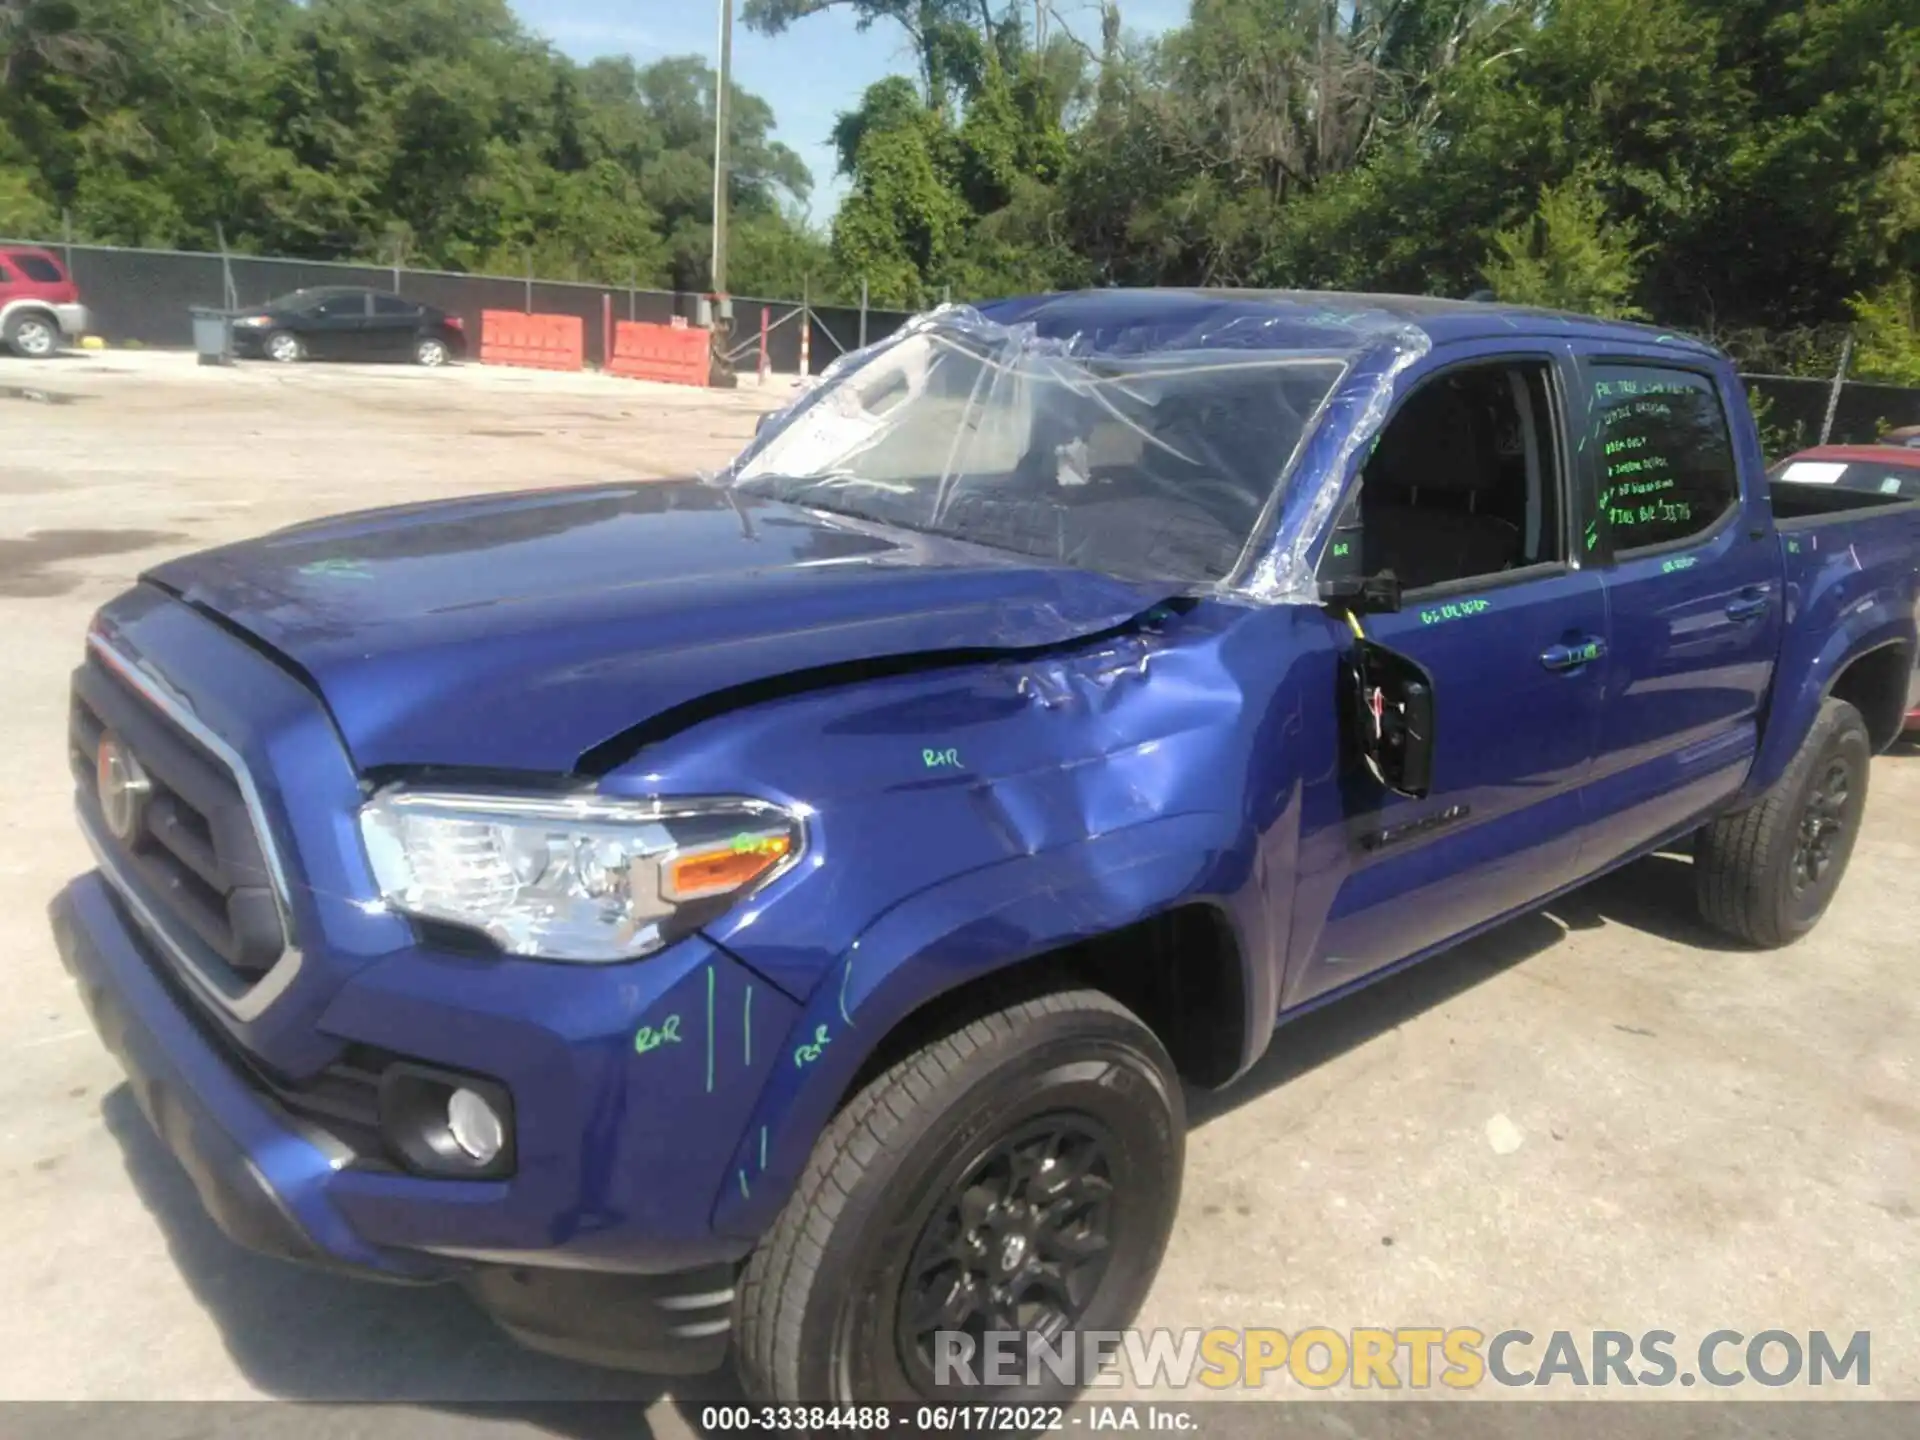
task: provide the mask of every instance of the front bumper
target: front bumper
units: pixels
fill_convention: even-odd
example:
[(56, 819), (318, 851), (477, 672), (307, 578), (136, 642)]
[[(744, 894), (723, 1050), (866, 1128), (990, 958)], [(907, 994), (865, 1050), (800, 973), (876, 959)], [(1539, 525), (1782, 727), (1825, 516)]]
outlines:
[(63, 334), (70, 338), (78, 339), (87, 333), (90, 321), (89, 312), (84, 305), (77, 303), (52, 305), (56, 321)]
[(180, 998), (108, 884), (95, 872), (69, 884), (49, 912), (58, 947), (102, 1039), (126, 1072), (134, 1096), (156, 1132), (192, 1180), (210, 1217), (235, 1242), (269, 1256), (375, 1279), (412, 1283), (455, 1281), (508, 1332), (532, 1347), (582, 1360), (662, 1373), (700, 1373), (722, 1363), (729, 1339), (735, 1265), (716, 1261), (658, 1273), (634, 1273), (606, 1261), (602, 1269), (580, 1256), (518, 1251), (494, 1263), (386, 1244), (354, 1216), (368, 1182), (386, 1181), (388, 1213), (400, 1213), (415, 1228), (430, 1227), (436, 1207), (485, 1205), (507, 1186), (362, 1174), (350, 1147), (280, 1107), (256, 1085)]

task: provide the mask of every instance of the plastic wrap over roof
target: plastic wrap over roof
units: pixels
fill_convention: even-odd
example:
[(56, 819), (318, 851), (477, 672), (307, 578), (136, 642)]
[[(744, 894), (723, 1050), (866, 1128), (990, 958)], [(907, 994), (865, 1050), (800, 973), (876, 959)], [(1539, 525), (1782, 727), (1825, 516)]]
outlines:
[(1317, 473), (1344, 477), (1384, 420), (1396, 375), (1432, 342), (1404, 305), (1386, 309), (1364, 297), (1157, 291), (1107, 291), (941, 309), (916, 317), (891, 337), (837, 360), (813, 387), (777, 416), (715, 481), (798, 505), (948, 537), (1130, 579), (1166, 582), (1170, 592), (1225, 591), (1269, 603), (1318, 603), (1310, 569), (1314, 545), (1344, 498), (1345, 483), (1322, 484), (1304, 505), (1285, 506), (1288, 479), (1311, 447)]

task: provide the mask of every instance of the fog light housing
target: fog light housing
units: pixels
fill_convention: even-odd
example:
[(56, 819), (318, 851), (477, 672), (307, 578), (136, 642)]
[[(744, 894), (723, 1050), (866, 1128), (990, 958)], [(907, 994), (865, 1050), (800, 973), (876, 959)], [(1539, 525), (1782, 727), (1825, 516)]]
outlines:
[(390, 1065), (380, 1078), (379, 1115), (381, 1134), (389, 1150), (408, 1170), (421, 1175), (452, 1178), (497, 1179), (512, 1174), (515, 1162), (514, 1123), (511, 1096), (504, 1086), (484, 1078), (412, 1063)]
[(462, 1086), (452, 1092), (447, 1104), (447, 1123), (452, 1139), (472, 1159), (483, 1165), (492, 1162), (504, 1147), (504, 1127), (499, 1116), (480, 1093)]

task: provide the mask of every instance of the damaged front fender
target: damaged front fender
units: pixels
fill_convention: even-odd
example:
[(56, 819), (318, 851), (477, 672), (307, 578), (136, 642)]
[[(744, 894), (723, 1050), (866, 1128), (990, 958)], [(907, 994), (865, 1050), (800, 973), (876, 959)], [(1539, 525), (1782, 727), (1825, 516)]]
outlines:
[[(1245, 881), (1235, 857), (1245, 851), (1238, 821), (1220, 813), (1163, 816), (1055, 850), (978, 870), (927, 890), (885, 915), (850, 946), (828, 982), (819, 986), (791, 1031), (715, 1198), (713, 1225), (717, 1234), (751, 1239), (764, 1232), (785, 1202), (822, 1130), (875, 1047), (907, 1017), (967, 984), (1029, 957), (1106, 934), (1186, 900), (1234, 891)], [(1249, 1063), (1264, 1044), (1276, 1000), (1266, 966), (1243, 959), (1247, 1018), (1242, 1063)], [(1241, 944), (1242, 957), (1258, 953), (1259, 945)]]
[(1282, 805), (1288, 754), (1259, 735), (1298, 700), (1278, 701), (1295, 614), (1207, 601), (1166, 610), (1146, 624), (1072, 648), (833, 686), (746, 706), (649, 746), (601, 784), (606, 793), (739, 793), (746, 775), (758, 797), (805, 811), (809, 849), (804, 862), (707, 931), (794, 999), (804, 1000), (868, 927), (903, 900), (968, 873), (1044, 855), (1170, 816), (1207, 812), (1235, 816), (1246, 834), (1262, 835)]

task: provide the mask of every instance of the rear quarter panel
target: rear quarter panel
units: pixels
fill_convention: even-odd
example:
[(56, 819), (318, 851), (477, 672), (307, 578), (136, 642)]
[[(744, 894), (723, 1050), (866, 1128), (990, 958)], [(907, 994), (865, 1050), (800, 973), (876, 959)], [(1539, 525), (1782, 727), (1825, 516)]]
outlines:
[(1743, 798), (1750, 800), (1777, 781), (1803, 740), (1824, 697), (1850, 662), (1885, 645), (1902, 646), (1911, 665), (1916, 649), (1916, 622), (1920, 611), (1920, 502), (1874, 511), (1781, 522), (1778, 528), (1784, 563), (1785, 626), (1775, 686), (1756, 761)]

